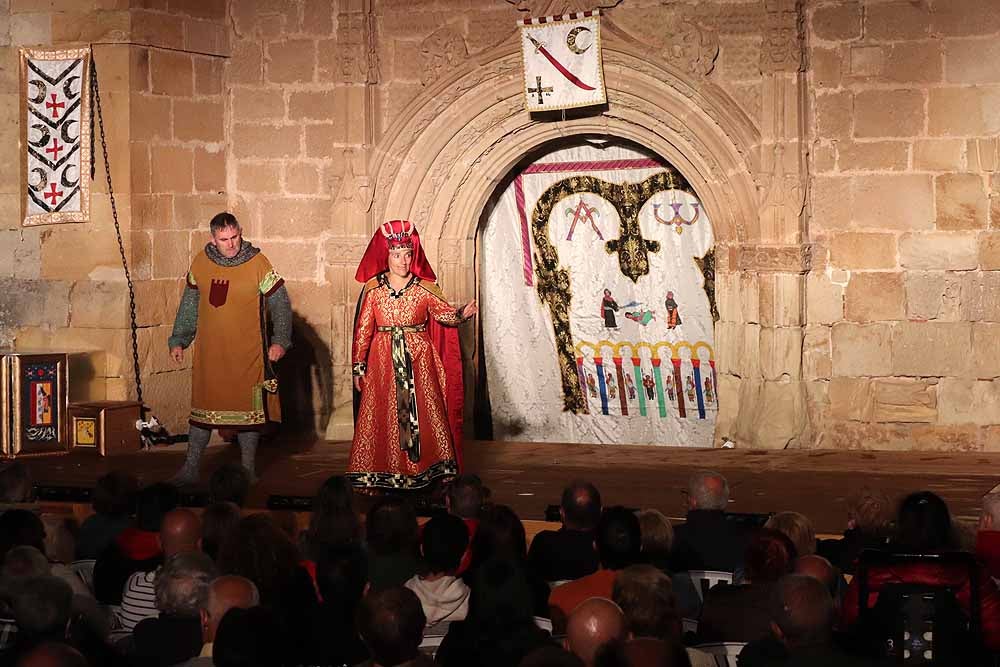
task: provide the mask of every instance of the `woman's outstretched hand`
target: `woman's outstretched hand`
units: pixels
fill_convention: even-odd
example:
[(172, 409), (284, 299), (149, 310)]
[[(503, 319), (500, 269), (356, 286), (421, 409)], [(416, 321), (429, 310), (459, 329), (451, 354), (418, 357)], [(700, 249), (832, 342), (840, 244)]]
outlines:
[(466, 304), (461, 307), (458, 312), (460, 319), (467, 319), (477, 314), (478, 312), (478, 306), (476, 300), (472, 300)]

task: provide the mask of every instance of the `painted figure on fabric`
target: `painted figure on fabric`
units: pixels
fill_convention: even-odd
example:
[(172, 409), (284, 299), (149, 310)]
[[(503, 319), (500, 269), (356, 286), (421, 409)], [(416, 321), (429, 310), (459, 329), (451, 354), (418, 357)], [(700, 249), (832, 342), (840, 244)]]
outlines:
[(655, 400), (655, 395), (654, 391), (655, 389), (655, 382), (650, 374), (644, 374), (643, 379), (643, 386), (645, 390), (646, 394), (648, 400)]
[(636, 400), (636, 387), (631, 375), (625, 375), (625, 381), (629, 400)]
[(714, 396), (712, 379), (710, 377), (706, 377), (704, 381), (704, 397), (706, 403), (710, 403), (714, 402)]
[(434, 281), (436, 277), (423, 252), (415, 225), (409, 221), (395, 220), (381, 225), (374, 235), (355, 275), (364, 285), (359, 301), (352, 350), (354, 388), (360, 393), (349, 465), (345, 475), (354, 486), (369, 489), (417, 489), (429, 486), (436, 480), (457, 475), (460, 467), (462, 396), (461, 356), (456, 326), (479, 312), (475, 300), (457, 309), (450, 305)]
[(688, 399), (693, 404), (696, 400), (696, 387), (692, 376), (688, 375), (686, 378), (686, 391)]
[(587, 384), (591, 398), (598, 398), (597, 384), (593, 373), (587, 371)]
[(615, 382), (611, 373), (607, 371), (605, 379), (609, 397), (613, 399), (617, 398), (617, 391)]
[(625, 316), (630, 320), (634, 321), (643, 326), (646, 326), (655, 319), (655, 314), (649, 310), (641, 310), (637, 311), (626, 311)]
[(666, 383), (667, 395), (670, 402), (676, 402), (676, 398), (674, 382), (673, 377)]
[(213, 217), (210, 223), (211, 240), (192, 262), (168, 344), (171, 356), (178, 365), (184, 362), (184, 351), (198, 337), (194, 349), (189, 441), (185, 464), (171, 482), (183, 485), (197, 481), (201, 456), (214, 429), (236, 432), (241, 451), (242, 463), (253, 481), (255, 454), (261, 432), (267, 423), (281, 421), (277, 384), (273, 364), (282, 358), (291, 345), (292, 309), (284, 282), (261, 251), (242, 238), (242, 231), (236, 217), (224, 211)]
[(671, 290), (666, 293), (665, 305), (667, 313), (667, 329), (674, 329), (682, 323), (679, 313), (678, 305), (674, 298), (674, 294)]
[(619, 306), (613, 297), (609, 289), (604, 289), (601, 307), (601, 312), (604, 319), (604, 326), (608, 328), (617, 328), (615, 312), (619, 311)]

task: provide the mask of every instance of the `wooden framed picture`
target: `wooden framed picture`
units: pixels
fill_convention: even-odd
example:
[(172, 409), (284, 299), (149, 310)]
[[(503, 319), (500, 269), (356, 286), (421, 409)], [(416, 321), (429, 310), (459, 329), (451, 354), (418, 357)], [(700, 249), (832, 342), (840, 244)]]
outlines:
[(67, 421), (68, 360), (66, 354), (38, 353), (13, 351), (4, 353), (2, 358), (0, 388), (3, 403), (2, 444), (3, 453), (7, 456), (25, 456), (58, 453), (64, 453), (67, 449)]
[(73, 416), (73, 448), (96, 448), (99, 441), (98, 436), (99, 422), (95, 417), (83, 416)]
[(69, 411), (72, 421), (72, 450), (77, 451), (93, 451), (102, 456), (138, 451), (141, 447), (140, 435), (136, 427), (136, 422), (141, 416), (141, 405), (134, 401), (91, 401), (89, 402), (74, 402), (69, 405)]

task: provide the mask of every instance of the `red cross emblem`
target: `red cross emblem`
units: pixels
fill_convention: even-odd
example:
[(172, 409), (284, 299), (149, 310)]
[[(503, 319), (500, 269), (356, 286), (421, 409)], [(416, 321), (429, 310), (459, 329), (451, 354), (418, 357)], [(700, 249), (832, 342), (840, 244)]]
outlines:
[(65, 103), (56, 101), (57, 97), (57, 93), (51, 93), (51, 102), (46, 102), (45, 106), (52, 111), (52, 118), (57, 120), (58, 116), (58, 109), (65, 108)]
[(53, 140), (51, 147), (45, 149), (45, 152), (52, 154), (53, 160), (57, 160), (61, 151), (65, 149), (65, 145), (60, 145), (57, 138)]
[(51, 198), (51, 205), (55, 205), (57, 199), (63, 196), (63, 191), (57, 191), (55, 182), (51, 182), (51, 191), (43, 193), (44, 198), (48, 199)]

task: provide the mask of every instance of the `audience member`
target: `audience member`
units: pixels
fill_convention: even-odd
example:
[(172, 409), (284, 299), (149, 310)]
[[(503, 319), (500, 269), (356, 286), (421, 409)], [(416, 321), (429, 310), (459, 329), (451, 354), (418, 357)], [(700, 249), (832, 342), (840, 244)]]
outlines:
[(134, 660), (144, 665), (158, 665), (164, 667), (182, 662), (198, 655), (202, 648), (201, 612), (207, 607), (210, 583), (216, 575), (215, 565), (207, 555), (196, 551), (185, 551), (169, 556), (155, 576), (155, 604), (158, 615), (140, 621), (134, 628), (131, 654)]
[(625, 640), (624, 642), (611, 642), (603, 647), (596, 660), (596, 667), (692, 667), (718, 667), (713, 656), (699, 652), (701, 662), (693, 662), (690, 657), (691, 649), (685, 650), (682, 644), (676, 641), (668, 641), (646, 637)]
[(815, 531), (810, 520), (803, 514), (791, 511), (784, 511), (775, 514), (765, 523), (764, 528), (775, 530), (782, 533), (791, 540), (795, 548), (797, 556), (804, 556), (816, 553), (817, 547)]
[(516, 664), (531, 651), (550, 642), (549, 633), (539, 628), (535, 622), (532, 590), (519, 563), (505, 559), (494, 559), (481, 564), (472, 576), (468, 615), (465, 620), (451, 622), (447, 633), (436, 655), (436, 661), (443, 667), (461, 667), (472, 663), (487, 667), (504, 667)]
[(594, 531), (602, 512), (601, 497), (596, 487), (588, 482), (577, 480), (565, 488), (562, 494), (560, 512), (562, 527), (557, 531), (543, 531), (537, 534), (531, 543), (529, 558), (532, 568), (547, 581), (552, 582), (572, 580), (594, 573), (599, 568), (599, 560), (594, 545)]
[(302, 549), (306, 558), (314, 563), (318, 562), (325, 550), (350, 548), (360, 545), (362, 537), (361, 525), (353, 508), (353, 489), (343, 476), (337, 475), (329, 477), (319, 488), (313, 500), (309, 526), (302, 536)]
[(244, 506), (251, 487), (251, 480), (247, 470), (241, 465), (233, 463), (225, 463), (214, 470), (209, 479), (209, 497), (211, 503), (231, 502), (240, 507)]
[(741, 524), (727, 520), (726, 515), (730, 492), (727, 480), (720, 473), (709, 471), (700, 471), (690, 477), (686, 491), (687, 501), (687, 511), (685, 523), (674, 528), (673, 554), (671, 559), (672, 571), (705, 570), (732, 572), (738, 576), (743, 568), (743, 556), (751, 535), (750, 531)]
[(0, 511), (13, 508), (26, 503), (31, 503), (34, 499), (34, 488), (31, 476), (27, 467), (23, 462), (16, 460), (3, 464), (0, 468)]
[(367, 556), (359, 545), (326, 550), (317, 564), (317, 582), (321, 600), (318, 612), (311, 619), (312, 634), (315, 646), (315, 659), (320, 665), (355, 665), (370, 657), (357, 632), (356, 613), (368, 585)]
[[(148, 571), (140, 570), (132, 574), (124, 584), (121, 596), (121, 603), (116, 613), (119, 629), (127, 632), (135, 629), (136, 625), (146, 618), (158, 616), (158, 607), (156, 603), (155, 582), (160, 568)], [(158, 535), (158, 540), (164, 560), (180, 554), (200, 551), (201, 524), (197, 515), (186, 509), (174, 509), (164, 515)]]
[(840, 599), (846, 586), (843, 582), (843, 578), (838, 570), (825, 558), (816, 554), (797, 557), (794, 563), (792, 573), (812, 577), (826, 586), (831, 595), (836, 610), (840, 608)]
[(45, 554), (45, 529), (41, 518), (33, 512), (23, 509), (14, 508), (4, 511), (0, 516), (0, 563), (3, 560), (9, 550), (17, 546), (32, 546), (42, 553)]
[(553, 589), (549, 599), (550, 610), (554, 628), (558, 631), (564, 626), (564, 621), (577, 605), (591, 597), (610, 598), (617, 572), (639, 561), (641, 552), (641, 540), (639, 522), (635, 513), (619, 506), (608, 508), (601, 517), (596, 530), (596, 542), (601, 568), (592, 574), (561, 585)]
[(458, 475), (448, 486), (445, 496), (445, 504), (448, 512), (462, 519), (466, 524), (469, 535), (468, 546), (462, 557), (456, 573), (461, 574), (467, 571), (471, 564), (472, 558), (472, 543), (478, 528), (484, 497), (484, 491), (482, 482), (478, 476), (471, 474)]
[(203, 511), (201, 517), (202, 528), (201, 539), (201, 550), (214, 560), (218, 559), (219, 552), (223, 544), (235, 531), (242, 517), (239, 507), (234, 503), (226, 501), (210, 504)]
[(369, 552), (369, 564), (368, 569), (371, 588), (376, 591), (403, 585), (408, 580), (414, 576), (420, 568), (420, 561), (418, 555), (418, 526), (415, 512), (411, 504), (400, 498), (392, 496), (385, 496), (377, 501), (366, 516), (366, 535)]
[(92, 505), (94, 513), (84, 520), (78, 532), (75, 550), (75, 558), (79, 560), (95, 560), (130, 524), (139, 483), (132, 474), (112, 471), (98, 478), (93, 492)]
[(749, 642), (768, 636), (770, 631), (769, 616), (771, 593), (776, 582), (791, 571), (795, 556), (794, 546), (789, 538), (782, 533), (765, 528), (752, 538), (745, 551), (745, 569), (742, 584), (718, 584), (705, 593), (697, 631), (697, 643), (732, 642)]
[(16, 667), (90, 667), (88, 661), (79, 651), (65, 643), (57, 642), (43, 642), (24, 653), (16, 663)]
[(49, 576), (50, 566), (44, 554), (34, 547), (22, 545), (11, 548), (3, 561), (0, 571), (0, 652), (10, 648), (17, 639), (17, 626), (13, 611), (13, 597), (23, 580), (32, 577)]
[(468, 529), (461, 518), (447, 513), (431, 518), (423, 527), (421, 545), (423, 564), (422, 572), (407, 580), (404, 585), (415, 592), (423, 607), (428, 630), (440, 623), (463, 620), (468, 612), (470, 588), (455, 574), (468, 544)]
[(563, 647), (559, 646), (545, 646), (531, 652), (519, 663), (519, 667), (584, 667), (582, 661), (575, 655)]
[(426, 621), (421, 603), (414, 592), (403, 586), (370, 593), (363, 599), (358, 612), (358, 630), (371, 655), (370, 667), (420, 667), (433, 665), (433, 661), (421, 655), (419, 649)]
[(638, 516), (640, 525), (642, 550), (642, 561), (669, 573), (669, 566), (674, 538), (674, 531), (668, 518), (660, 511), (653, 509), (639, 511)]
[(892, 516), (892, 508), (888, 497), (880, 490), (865, 486), (857, 492), (850, 495), (847, 502), (847, 527), (840, 539), (821, 540), (818, 546), (818, 552), (844, 573), (853, 574), (858, 556), (865, 549), (884, 549), (888, 541), (890, 533), (889, 528)]
[(594, 597), (581, 602), (568, 617), (564, 642), (565, 647), (582, 660), (586, 667), (594, 666), (600, 650), (608, 643), (624, 641), (627, 632), (625, 618), (621, 609), (608, 598)]
[(73, 591), (66, 582), (50, 575), (25, 578), (20, 581), (12, 592), (11, 599), (12, 614), (17, 626), (16, 640), (0, 657), (0, 664), (11, 665), (22, 655), (41, 643), (50, 641), (57, 642), (66, 642), (68, 628), (72, 613)]
[(152, 572), (163, 563), (163, 555), (159, 537), (159, 529), (165, 515), (178, 505), (178, 493), (176, 487), (165, 483), (157, 483), (142, 489), (137, 495), (135, 523), (123, 530), (99, 556), (95, 562), (93, 583), (95, 596), (100, 603), (111, 605), (120, 605), (125, 584), (134, 572)]
[(260, 605), (259, 594), (254, 583), (244, 577), (225, 575), (214, 578), (209, 586), (205, 604), (199, 611), (202, 644), (200, 652), (197, 656), (180, 665), (180, 667), (213, 667), (214, 643), (220, 623), (227, 612), (234, 608), (246, 609)]
[(1000, 484), (982, 497), (976, 540), (976, 554), (979, 560), (983, 563), (987, 573), (996, 580), (1000, 582)]
[(255, 606), (245, 609), (237, 607), (232, 608), (224, 615), (219, 624), (213, 649), (213, 667), (278, 667), (288, 664), (299, 664), (289, 657), (289, 639), (281, 635), (277, 630), (281, 625), (277, 614), (267, 607)]

